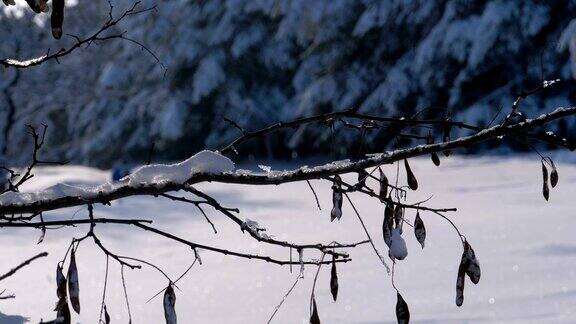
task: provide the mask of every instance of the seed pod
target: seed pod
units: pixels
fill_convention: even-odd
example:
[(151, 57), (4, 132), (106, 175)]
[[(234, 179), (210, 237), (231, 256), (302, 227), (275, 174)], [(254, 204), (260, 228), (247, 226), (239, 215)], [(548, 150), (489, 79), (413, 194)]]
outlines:
[(479, 263), (476, 257), (473, 249), (466, 240), (464, 243), (464, 249), (463, 258), (466, 258), (465, 267), (465, 271), (470, 279), (474, 284), (478, 284), (481, 276), (481, 272), (480, 268)]
[(310, 324), (319, 324), (321, 323), (319, 318), (315, 297), (313, 297), (313, 305), (312, 313), (310, 319)]
[(440, 166), (440, 160), (438, 155), (436, 155), (438, 154), (434, 152), (432, 153), (431, 154), (431, 159), (435, 166)]
[(543, 182), (543, 190), (542, 190), (544, 198), (548, 201), (549, 200), (549, 196), (548, 177), (548, 171), (544, 163), (545, 162), (542, 162), (542, 166)]
[(396, 205), (394, 211), (394, 218), (395, 228), (399, 229), (400, 234), (402, 234), (403, 216), (404, 212), (404, 208), (399, 205)]
[(418, 210), (414, 221), (414, 230), (415, 236), (423, 249), (425, 245), (426, 231), (424, 224), (422, 220), (419, 215), (419, 211)]
[(64, 0), (52, 0), (52, 4), (51, 23), (52, 34), (55, 39), (60, 39), (62, 35), (63, 31), (64, 11)]
[[(440, 164), (440, 160), (436, 152), (432, 152), (431, 155), (431, 159), (433, 163), (437, 166), (441, 165)], [(427, 139), (427, 144), (429, 145), (434, 143), (434, 140), (430, 131), (429, 131)]]
[(396, 315), (398, 324), (408, 324), (410, 320), (410, 314), (409, 309), (407, 304), (399, 293), (398, 291), (397, 293)]
[(381, 169), (379, 169), (380, 175), (380, 180), (379, 185), (380, 183), (380, 189), (379, 193), (380, 201), (383, 202), (385, 201), (388, 191), (388, 186), (389, 182), (388, 179)]
[(63, 270), (61, 266), (59, 265), (58, 264), (56, 273), (57, 291), (57, 298), (62, 299), (66, 297), (66, 279), (63, 274)]
[(552, 170), (550, 174), (550, 183), (553, 189), (557, 184), (559, 179), (557, 169), (552, 159), (548, 158), (549, 161), (551, 165)]
[(176, 314), (175, 309), (176, 296), (173, 288), (172, 287), (172, 283), (169, 283), (169, 284), (165, 291), (164, 295), (164, 299), (163, 301), (166, 324), (176, 324), (177, 322), (177, 318)]
[(75, 257), (75, 252), (73, 247), (71, 253), (70, 262), (68, 270), (68, 290), (70, 301), (72, 307), (76, 313), (80, 314), (79, 288), (79, 281), (78, 274)]
[(458, 307), (462, 306), (464, 298), (465, 273), (465, 265), (461, 262), (458, 272), (457, 276), (456, 289), (456, 304)]
[(46, 12), (47, 11), (47, 7), (46, 0), (26, 0), (26, 1), (31, 9), (36, 13)]
[(57, 319), (53, 321), (54, 323), (65, 324), (71, 324), (71, 315), (69, 307), (66, 301), (66, 298), (60, 298), (56, 306), (57, 318)]
[(110, 316), (107, 310), (107, 308), (105, 304), (104, 305), (104, 312), (105, 322), (106, 324), (110, 324)]
[(338, 300), (337, 299), (339, 285), (338, 282), (338, 278), (336, 266), (335, 258), (333, 255), (332, 262), (331, 272), (330, 285), (330, 290), (334, 301)]
[[(447, 142), (450, 141), (450, 134), (452, 127), (451, 123), (452, 119), (449, 117), (447, 117), (445, 121), (447, 121), (446, 122), (443, 127), (443, 142)], [(450, 153), (451, 153), (450, 150), (444, 150), (443, 152), (446, 157), (449, 157)]]
[(343, 195), (339, 186), (333, 186), (333, 207), (331, 211), (331, 221), (333, 221), (336, 219), (340, 220), (342, 216), (342, 211)]
[(418, 184), (417, 180), (412, 171), (407, 160), (408, 159), (404, 159), (404, 162), (407, 175), (407, 181), (410, 188), (410, 189), (415, 190), (419, 189), (418, 188)]
[(358, 188), (362, 188), (366, 186), (366, 181), (369, 176), (370, 176), (368, 172), (366, 170), (362, 169), (359, 171), (358, 172), (358, 182), (357, 184)]
[(38, 244), (42, 243), (45, 237), (46, 232), (46, 228), (44, 225), (41, 229), (41, 234), (37, 242), (37, 244)]
[(384, 220), (383, 223), (382, 227), (383, 233), (383, 237), (386, 244), (390, 249), (391, 246), (391, 231), (393, 227), (393, 223), (394, 211), (391, 203), (386, 203)]

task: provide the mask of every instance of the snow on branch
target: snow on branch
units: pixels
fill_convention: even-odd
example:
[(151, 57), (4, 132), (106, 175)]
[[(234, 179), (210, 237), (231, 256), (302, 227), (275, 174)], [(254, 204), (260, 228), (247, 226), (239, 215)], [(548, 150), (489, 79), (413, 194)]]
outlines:
[(277, 185), (291, 182), (318, 179), (391, 163), (410, 158), (453, 149), (467, 147), (489, 140), (543, 126), (556, 120), (576, 114), (576, 107), (560, 108), (536, 118), (513, 124), (503, 124), (482, 130), (472, 135), (441, 143), (420, 145), (414, 147), (376, 154), (356, 161), (345, 160), (337, 161), (314, 167), (302, 167), (294, 170), (259, 173), (242, 170), (235, 170), (232, 161), (216, 152), (203, 151), (180, 163), (169, 165), (150, 165), (139, 168), (131, 175), (117, 183), (107, 183), (94, 187), (76, 187), (60, 184), (42, 191), (32, 193), (8, 192), (0, 195), (0, 215), (23, 214), (34, 214), (62, 208), (98, 203), (108, 203), (114, 200), (136, 195), (157, 195), (173, 191), (185, 190), (191, 185), (203, 182), (216, 182), (255, 185)]

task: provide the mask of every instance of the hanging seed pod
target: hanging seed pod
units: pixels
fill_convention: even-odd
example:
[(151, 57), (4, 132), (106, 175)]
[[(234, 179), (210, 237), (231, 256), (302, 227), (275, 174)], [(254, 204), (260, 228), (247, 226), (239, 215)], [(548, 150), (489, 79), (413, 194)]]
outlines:
[(432, 153), (431, 154), (431, 159), (435, 166), (440, 166), (440, 159), (438, 155), (436, 155), (438, 154), (434, 152)]
[(543, 190), (542, 190), (544, 198), (548, 201), (549, 200), (549, 196), (548, 177), (548, 171), (543, 161), (542, 160), (542, 165), (543, 183)]
[(389, 183), (388, 179), (381, 169), (379, 169), (380, 175), (380, 179), (379, 183), (380, 187), (379, 195), (380, 199), (381, 202), (385, 202), (386, 198), (386, 197), (388, 194), (388, 187)]
[(359, 171), (358, 172), (358, 180), (357, 187), (361, 189), (362, 188), (366, 186), (366, 181), (370, 175), (369, 174), (366, 170), (362, 169)]
[(341, 211), (342, 205), (342, 201), (343, 201), (342, 197), (342, 193), (334, 190), (333, 195), (333, 207), (331, 211), (331, 221), (333, 221), (336, 219), (340, 220), (342, 216), (342, 209)]
[(312, 313), (310, 319), (310, 324), (319, 324), (321, 323), (319, 318), (315, 297), (313, 297), (313, 304)]
[(418, 210), (414, 221), (414, 230), (415, 236), (418, 241), (421, 245), (422, 249), (423, 249), (425, 245), (426, 231), (424, 224), (420, 216), (419, 217), (419, 212)]
[[(447, 117), (445, 121), (447, 121), (446, 122), (443, 127), (443, 142), (447, 142), (450, 141), (450, 134), (452, 127), (451, 123), (452, 119), (449, 117)], [(451, 153), (450, 150), (444, 150), (443, 153), (446, 157), (449, 157), (450, 153)]]
[(27, 3), (32, 10), (36, 13), (47, 12), (48, 8), (47, 5), (46, 0), (26, 0)]
[(466, 259), (465, 266), (465, 272), (474, 284), (478, 284), (481, 276), (481, 272), (479, 262), (476, 257), (473, 249), (466, 240), (464, 243), (464, 252), (462, 257)]
[(105, 304), (104, 305), (104, 312), (105, 322), (106, 324), (110, 324), (110, 316), (107, 310), (107, 308)]
[(465, 265), (461, 262), (458, 272), (457, 276), (456, 289), (456, 304), (458, 307), (462, 306), (464, 298), (465, 273)]
[(70, 301), (72, 307), (76, 313), (80, 314), (79, 288), (79, 281), (78, 274), (75, 257), (75, 251), (73, 247), (71, 250), (70, 262), (68, 270), (68, 290)]
[(46, 232), (46, 228), (45, 226), (41, 228), (41, 234), (37, 242), (37, 244), (38, 244), (42, 243), (45, 237)]
[(71, 315), (69, 307), (67, 303), (66, 298), (60, 298), (56, 306), (55, 310), (57, 313), (57, 319), (51, 322), (54, 322), (52, 323), (66, 324), (70, 324), (71, 322)]
[(52, 0), (51, 26), (52, 34), (55, 39), (61, 39), (63, 32), (64, 10), (64, 0)]
[(389, 203), (386, 203), (384, 219), (382, 227), (383, 233), (383, 237), (386, 244), (390, 249), (391, 245), (391, 233), (393, 226), (394, 210), (391, 203), (387, 202)]
[(417, 180), (412, 171), (407, 160), (408, 159), (404, 159), (404, 162), (407, 175), (407, 181), (410, 188), (410, 189), (415, 190), (419, 189), (418, 188), (418, 184)]
[(404, 209), (404, 208), (399, 205), (396, 205), (394, 211), (394, 218), (395, 228), (399, 229), (400, 234), (402, 234), (403, 219)]
[(394, 205), (392, 202), (392, 201), (390, 194), (385, 205), (385, 218), (389, 218), (390, 220), (390, 228), (394, 227), (393, 226), (394, 212)]
[(550, 174), (550, 183), (553, 189), (557, 184), (559, 179), (557, 169), (552, 159), (548, 158), (549, 163), (550, 162), (552, 170)]
[(342, 215), (342, 210), (343, 196), (341, 188), (341, 184), (338, 182), (342, 180), (341, 179), (337, 174), (335, 177), (336, 181), (334, 181), (332, 186), (333, 194), (333, 207), (331, 211), (331, 221), (334, 221), (336, 219), (340, 219)]
[(337, 299), (339, 285), (338, 282), (338, 278), (336, 266), (335, 257), (334, 255), (332, 258), (331, 274), (330, 281), (330, 290), (334, 301), (338, 300)]
[(66, 297), (66, 279), (64, 275), (63, 276), (63, 271), (62, 267), (58, 264), (56, 274), (57, 292), (57, 296), (60, 300), (61, 299)]
[(177, 318), (175, 310), (176, 295), (172, 286), (172, 283), (169, 283), (169, 284), (165, 291), (164, 295), (164, 299), (163, 301), (166, 324), (176, 324), (177, 322)]
[(397, 293), (396, 314), (398, 324), (408, 324), (410, 320), (410, 314), (409, 309), (407, 304), (399, 293), (398, 291)]
[[(432, 152), (431, 155), (431, 159), (433, 163), (437, 166), (441, 165), (440, 164), (440, 160), (436, 152)], [(434, 141), (431, 132), (429, 131), (427, 139), (427, 144), (429, 145), (434, 143)]]

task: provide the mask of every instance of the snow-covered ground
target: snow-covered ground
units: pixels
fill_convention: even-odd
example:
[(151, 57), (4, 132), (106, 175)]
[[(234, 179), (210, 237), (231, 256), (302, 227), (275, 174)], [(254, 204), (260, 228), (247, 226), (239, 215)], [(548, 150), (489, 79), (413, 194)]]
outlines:
[[(409, 306), (413, 321), (427, 323), (545, 323), (574, 322), (576, 303), (576, 244), (573, 233), (576, 226), (574, 194), (576, 190), (576, 165), (557, 162), (560, 175), (559, 186), (551, 191), (550, 203), (541, 196), (541, 175), (539, 158), (532, 156), (471, 158), (453, 157), (444, 160), (438, 169), (427, 159), (414, 160), (410, 163), (420, 183), (419, 191), (410, 194), (409, 202), (434, 197), (426, 204), (432, 207), (458, 207), (458, 212), (449, 214), (474, 248), (482, 268), (482, 279), (476, 287), (466, 280), (464, 307), (455, 307), (456, 274), (462, 249), (455, 231), (444, 221), (432, 213), (420, 213), (427, 229), (426, 247), (423, 251), (409, 229), (404, 229), (409, 255), (396, 266), (396, 283)], [(296, 277), (298, 270), (266, 263), (224, 256), (205, 251), (201, 253), (204, 265), (195, 267), (178, 285), (176, 307), (180, 323), (265, 323)], [(298, 242), (351, 242), (365, 239), (363, 231), (346, 200), (341, 222), (330, 223), (331, 190), (328, 182), (312, 181), (323, 207), (320, 212), (306, 183), (253, 187), (212, 183), (197, 187), (219, 198), (223, 205), (240, 208), (242, 217), (257, 221), (278, 238)], [(62, 259), (72, 237), (85, 234), (86, 226), (49, 231), (43, 243), (36, 245), (40, 230), (0, 229), (0, 273), (40, 251), (49, 251), (49, 257), (38, 260), (12, 277), (0, 283), (0, 290), (16, 294), (16, 299), (0, 301), (0, 313), (28, 317), (31, 323), (53, 318), (56, 299), (55, 272), (57, 262)], [(369, 246), (365, 245), (350, 251), (354, 262), (338, 265), (340, 288), (338, 302), (332, 302), (329, 289), (329, 267), (322, 268), (315, 293), (322, 323), (394, 323), (396, 296), (385, 270)], [(289, 259), (288, 251), (255, 242), (224, 217), (212, 211), (208, 212), (218, 230), (217, 236), (193, 206), (160, 198), (138, 197), (114, 202), (111, 207), (95, 206), (96, 216), (153, 219), (155, 225), (192, 241), (245, 252), (273, 255), (278, 258)], [(96, 229), (105, 246), (116, 253), (142, 258), (162, 266), (170, 276), (177, 277), (193, 261), (193, 252), (188, 248), (133, 227), (118, 225), (98, 225)], [(105, 258), (92, 242), (84, 241), (77, 252), (82, 313), (74, 319), (80, 323), (97, 323), (104, 280)], [(138, 270), (125, 270), (133, 323), (163, 323), (162, 299), (147, 300), (167, 284), (163, 277), (149, 267)], [(37, 190), (63, 181), (69, 184), (94, 184), (107, 181), (110, 173), (83, 167), (42, 168), (25, 190)], [(309, 316), (309, 299), (315, 267), (310, 267), (276, 316), (274, 323), (307, 323)], [(106, 302), (114, 323), (128, 323), (119, 265), (111, 262)], [(382, 206), (374, 200), (358, 195), (352, 196), (380, 250), (385, 251), (381, 233)], [(70, 209), (44, 215), (45, 219), (86, 217), (86, 209)], [(0, 323), (22, 323), (17, 317), (0, 316)], [(395, 174), (395, 167), (389, 165), (384, 169), (390, 178)], [(304, 255), (315, 259), (320, 255)]]

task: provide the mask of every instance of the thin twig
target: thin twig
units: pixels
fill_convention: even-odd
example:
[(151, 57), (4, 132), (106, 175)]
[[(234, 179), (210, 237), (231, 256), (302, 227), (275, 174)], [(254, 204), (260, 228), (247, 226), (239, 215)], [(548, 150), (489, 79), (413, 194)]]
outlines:
[(24, 267), (28, 265), (33, 261), (40, 258), (48, 256), (48, 252), (42, 252), (32, 257), (25, 261), (20, 264), (3, 275), (0, 276), (0, 281), (1, 281), (13, 275), (19, 270)]

